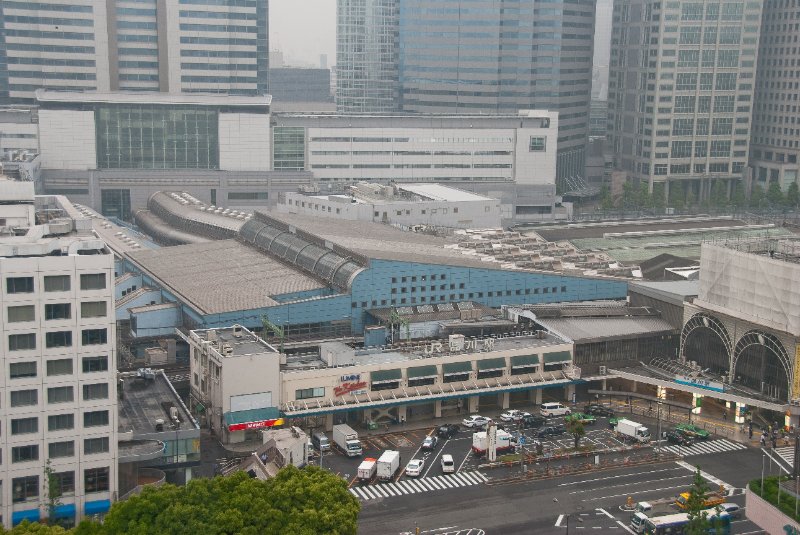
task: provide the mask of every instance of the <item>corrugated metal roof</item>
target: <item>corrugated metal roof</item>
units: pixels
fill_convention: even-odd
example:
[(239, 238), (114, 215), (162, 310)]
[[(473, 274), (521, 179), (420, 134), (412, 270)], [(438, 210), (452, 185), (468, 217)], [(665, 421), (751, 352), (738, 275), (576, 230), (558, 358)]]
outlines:
[(559, 335), (564, 336), (576, 342), (621, 337), (631, 337), (641, 334), (650, 334), (676, 330), (665, 320), (657, 316), (647, 317), (639, 316), (635, 317), (587, 318), (567, 318), (537, 319), (538, 323)]
[(422, 183), (410, 184), (405, 183), (401, 184), (397, 184), (397, 188), (437, 201), (459, 202), (468, 201), (484, 201), (491, 200), (490, 198), (463, 190), (438, 184), (429, 183), (431, 184)]
[(235, 240), (221, 240), (205, 243), (193, 244), (129, 253), (130, 258), (159, 280), (171, 291), (181, 296), (200, 313), (209, 314), (254, 309), (279, 304), (271, 297), (284, 294), (326, 287), (323, 283), (272, 259), (268, 256)]

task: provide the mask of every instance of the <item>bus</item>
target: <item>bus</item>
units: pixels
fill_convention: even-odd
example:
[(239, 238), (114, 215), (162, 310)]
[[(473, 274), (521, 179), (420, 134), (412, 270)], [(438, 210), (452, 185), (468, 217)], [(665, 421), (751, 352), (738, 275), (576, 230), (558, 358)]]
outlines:
[[(665, 516), (650, 518), (645, 522), (644, 535), (682, 535), (689, 523), (689, 516), (685, 513), (680, 513)], [(731, 532), (731, 517), (726, 513), (723, 512), (719, 514), (710, 514), (707, 519), (712, 522), (712, 527), (707, 531), (711, 535), (718, 535), (716, 534), (729, 535)]]

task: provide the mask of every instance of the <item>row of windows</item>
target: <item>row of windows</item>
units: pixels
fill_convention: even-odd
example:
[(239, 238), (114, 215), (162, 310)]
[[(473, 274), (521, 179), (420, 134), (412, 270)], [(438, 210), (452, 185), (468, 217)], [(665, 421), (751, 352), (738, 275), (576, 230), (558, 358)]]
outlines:
[[(75, 401), (74, 396), (74, 386), (57, 386), (47, 388), (47, 403), (51, 404), (66, 403)], [(34, 389), (22, 390), (11, 391), (10, 396), (10, 403), (12, 407), (34, 406), (38, 404), (38, 390)], [(102, 399), (108, 399), (109, 393), (108, 383), (82, 384), (83, 401)]]
[(359, 143), (363, 142), (374, 143), (406, 143), (410, 142), (427, 143), (511, 143), (514, 139), (510, 137), (474, 138), (476, 137), (464, 138), (460, 138), (448, 137), (444, 138), (428, 137), (420, 138), (398, 137), (311, 137), (310, 142), (330, 142)]
[[(6, 290), (8, 294), (31, 293), (35, 291), (34, 277), (7, 277), (6, 282)], [(54, 275), (50, 276), (44, 276), (44, 292), (54, 292), (69, 291), (71, 288), (71, 277), (68, 275)], [(97, 290), (106, 288), (106, 275), (102, 273), (80, 274), (80, 290)]]
[[(39, 460), (39, 445), (24, 445), (12, 447), (11, 453), (12, 457), (12, 463), (18, 463), (35, 461)], [(48, 444), (48, 450), (49, 458), (58, 458), (73, 457), (75, 454), (75, 448), (74, 441), (63, 441)], [(89, 455), (109, 452), (109, 437), (84, 438), (84, 455)]]
[(508, 169), (512, 168), (512, 163), (473, 164), (451, 163), (449, 164), (353, 164), (352, 166), (349, 164), (312, 164), (310, 168), (315, 169), (388, 169), (392, 168), (399, 169), (469, 169), (471, 168), (478, 169), (491, 169), (495, 168), (502, 169)]
[[(21, 305), (7, 307), (7, 321), (10, 323), (35, 321), (35, 305)], [(72, 315), (72, 308), (71, 303), (48, 303), (44, 305), (44, 312), (45, 320), (71, 319)], [(81, 314), (81, 318), (107, 317), (107, 301), (80, 302)]]
[[(32, 350), (36, 349), (37, 341), (37, 333), (24, 333), (22, 334), (13, 334), (9, 335), (9, 351), (17, 351)], [(45, 333), (45, 344), (46, 348), (72, 347), (73, 343), (72, 336), (72, 331), (54, 331)], [(81, 330), (81, 346), (104, 344), (108, 343), (107, 329), (103, 328), (99, 329), (85, 329)]]
[[(39, 433), (39, 421), (38, 417), (28, 417), (26, 418), (11, 419), (11, 435), (17, 435)], [(88, 411), (83, 413), (83, 427), (87, 428), (91, 427), (108, 426), (110, 421), (108, 410), (99, 410), (97, 411)], [(62, 414), (60, 415), (53, 415), (48, 417), (48, 431), (61, 431), (74, 429), (74, 414)]]
[[(9, 365), (9, 379), (33, 378), (37, 376), (37, 361), (26, 361), (22, 362), (11, 362)], [(73, 359), (67, 358), (65, 359), (55, 359), (46, 361), (46, 375), (49, 377), (63, 375), (71, 375), (73, 372)], [(82, 357), (82, 369), (83, 373), (92, 373), (108, 371), (108, 356), (90, 356), (88, 357)]]
[[(40, 495), (40, 484), (38, 475), (12, 478), (12, 502), (17, 503), (38, 499)], [(110, 488), (110, 469), (107, 467), (84, 469), (84, 493), (108, 492)], [(72, 470), (65, 472), (55, 472), (53, 476), (55, 491), (50, 495), (50, 499), (75, 493), (75, 474)], [(94, 443), (91, 447), (95, 447)]]
[[(371, 301), (371, 307), (393, 305), (400, 304), (433, 303), (437, 301), (445, 303), (446, 295), (437, 296), (422, 296), (398, 299), (393, 298), (389, 300), (384, 299)], [(553, 294), (558, 293), (559, 287), (546, 287), (542, 288), (527, 289), (523, 290), (519, 289), (513, 291), (513, 295), (548, 294)], [(449, 294), (449, 301), (453, 302), (457, 300), (480, 298), (484, 298), (484, 292), (468, 292), (470, 293)], [(512, 290), (506, 290), (504, 291), (490, 291), (485, 294), (487, 298), (507, 296), (512, 296)], [(360, 308), (367, 308), (369, 301), (360, 301)], [(359, 308), (359, 302), (355, 301), (351, 303), (351, 308)], [(561, 286), (560, 291), (563, 293), (567, 292), (567, 286)], [(406, 287), (400, 288), (400, 293), (408, 293)], [(397, 295), (397, 288), (391, 288), (392, 295)], [(420, 286), (419, 291), (426, 291), (428, 287)], [(411, 292), (416, 292), (418, 287), (410, 287)], [(439, 290), (446, 290), (445, 285), (440, 285)], [(435, 291), (436, 287), (431, 285), (430, 291)], [(450, 290), (454, 289), (454, 285), (450, 284)], [(463, 289), (463, 283), (459, 286)]]

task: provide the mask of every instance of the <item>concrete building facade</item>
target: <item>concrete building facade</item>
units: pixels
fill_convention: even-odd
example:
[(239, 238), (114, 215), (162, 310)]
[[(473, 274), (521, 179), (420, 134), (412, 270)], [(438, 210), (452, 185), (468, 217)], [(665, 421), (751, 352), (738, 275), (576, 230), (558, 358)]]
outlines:
[(667, 198), (690, 196), (701, 200), (709, 198), (713, 187), (728, 196), (733, 187), (746, 173), (762, 9), (762, 2), (651, 2), (644, 0), (615, 1), (609, 88), (609, 129), (615, 168), (626, 173), (628, 180), (647, 183), (652, 191), (654, 184), (662, 184)]
[(0, 42), (0, 52), (5, 58), (0, 84), (0, 102), (33, 102), (36, 89), (105, 91), (114, 90), (178, 92), (208, 92), (251, 95), (262, 95), (267, 93), (268, 61), (268, 0), (171, 2), (143, 1), (98, 2), (93, 0), (63, 1), (50, 2), (7, 2), (1, 6), (4, 29)]
[[(4, 371), (2, 377), (3, 462), (0, 477), (2, 481), (2, 521), (7, 528), (26, 519), (35, 521), (48, 515), (45, 466), (49, 462), (59, 486), (61, 503), (53, 512), (57, 520), (71, 526), (85, 516), (105, 513), (117, 492), (117, 421), (115, 323), (113, 312), (114, 256), (92, 231), (91, 221), (83, 216), (63, 197), (33, 197), (33, 182), (0, 182), (0, 194), (5, 201), (15, 191), (26, 190), (25, 200), (13, 199), (0, 210), (0, 223), (20, 229), (13, 235), (4, 234), (0, 241), (0, 305), (2, 309), (0, 357)], [(3, 212), (15, 204), (30, 212), (25, 225), (21, 218), (6, 219)]]
[(755, 86), (755, 97), (750, 160), (753, 171), (753, 180), (766, 191), (770, 183), (777, 182), (785, 193), (791, 184), (798, 182), (800, 147), (800, 112), (798, 108), (797, 93), (800, 88), (800, 54), (793, 40), (796, 36), (800, 14), (795, 3), (767, 0), (764, 4), (759, 51), (758, 68)]

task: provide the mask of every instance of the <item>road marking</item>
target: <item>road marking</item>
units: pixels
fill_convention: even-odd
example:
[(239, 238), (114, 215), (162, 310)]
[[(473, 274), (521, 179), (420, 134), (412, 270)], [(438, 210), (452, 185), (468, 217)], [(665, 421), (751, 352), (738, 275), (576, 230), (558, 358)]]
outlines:
[(459, 487), (473, 486), (485, 483), (488, 479), (485, 475), (479, 472), (465, 472), (461, 474), (454, 473), (430, 478), (409, 478), (396, 482), (380, 483), (370, 486), (354, 487), (349, 489), (353, 495), (364, 500), (399, 496), (411, 494), (447, 490)]
[(559, 515), (557, 521), (556, 519), (555, 527), (561, 527), (560, 524), (564, 517), (563, 513), (562, 515)]
[(568, 486), (572, 485), (588, 483), (605, 480), (629, 477), (633, 477), (638, 476), (644, 474), (649, 474), (670, 471), (675, 469), (669, 468), (668, 469), (650, 470), (652, 471), (639, 472), (635, 474), (623, 474), (592, 479), (580, 480), (572, 482), (562, 483), (557, 486)]
[(430, 463), (428, 468), (423, 475), (423, 477), (427, 477), (430, 470), (435, 466), (437, 458), (441, 455), (450, 439), (448, 439), (444, 441), (444, 442), (441, 446), (438, 451), (434, 456), (432, 461)]
[(769, 451), (762, 447), (761, 450), (765, 455), (775, 462), (777, 466), (787, 474), (791, 473), (790, 472), (790, 471), (785, 468), (782, 463), (781, 463), (776, 459), (775, 459)]
[[(701, 470), (700, 475), (705, 479), (718, 485), (723, 486), (727, 489), (728, 492), (727, 495), (732, 495), (735, 489), (736, 488), (708, 473)], [(693, 473), (697, 470), (697, 468), (684, 461), (676, 461), (676, 464), (688, 470)]]
[(465, 463), (472, 453), (472, 452), (471, 448), (467, 453), (456, 472), (461, 472)]
[[(677, 485), (675, 486), (664, 487), (662, 488), (652, 489), (637, 491), (640, 493), (648, 493), (679, 488), (685, 488), (686, 485)], [(608, 498), (614, 498), (624, 496), (628, 496), (632, 493), (629, 492), (625, 493), (593, 498), (585, 498), (586, 501), (596, 501)]]
[[(568, 494), (577, 494), (589, 492), (593, 492), (616, 488), (619, 487), (626, 487), (631, 485), (631, 483), (621, 483), (617, 485), (613, 485), (602, 487), (572, 491)], [(678, 479), (684, 479), (688, 476), (684, 475), (679, 475), (681, 476), (676, 476), (664, 478), (640, 481), (636, 481), (636, 485), (642, 484), (653, 483), (658, 483), (671, 480)]]
[(439, 531), (443, 531), (455, 528), (459, 526), (451, 526), (447, 527), (439, 528), (429, 530), (421, 531), (421, 533), (433, 533)]
[(617, 520), (617, 524), (621, 527), (627, 532), (635, 535), (635, 532), (626, 525), (621, 521)]
[(739, 450), (746, 449), (746, 446), (740, 443), (730, 441), (725, 439), (699, 442), (691, 446), (682, 446), (676, 445), (663, 447), (660, 449), (684, 456), (688, 456), (710, 454), (720, 453)]
[(607, 511), (605, 509), (599, 508), (596, 510), (604, 514), (609, 518), (614, 519), (613, 515), (612, 515)]

